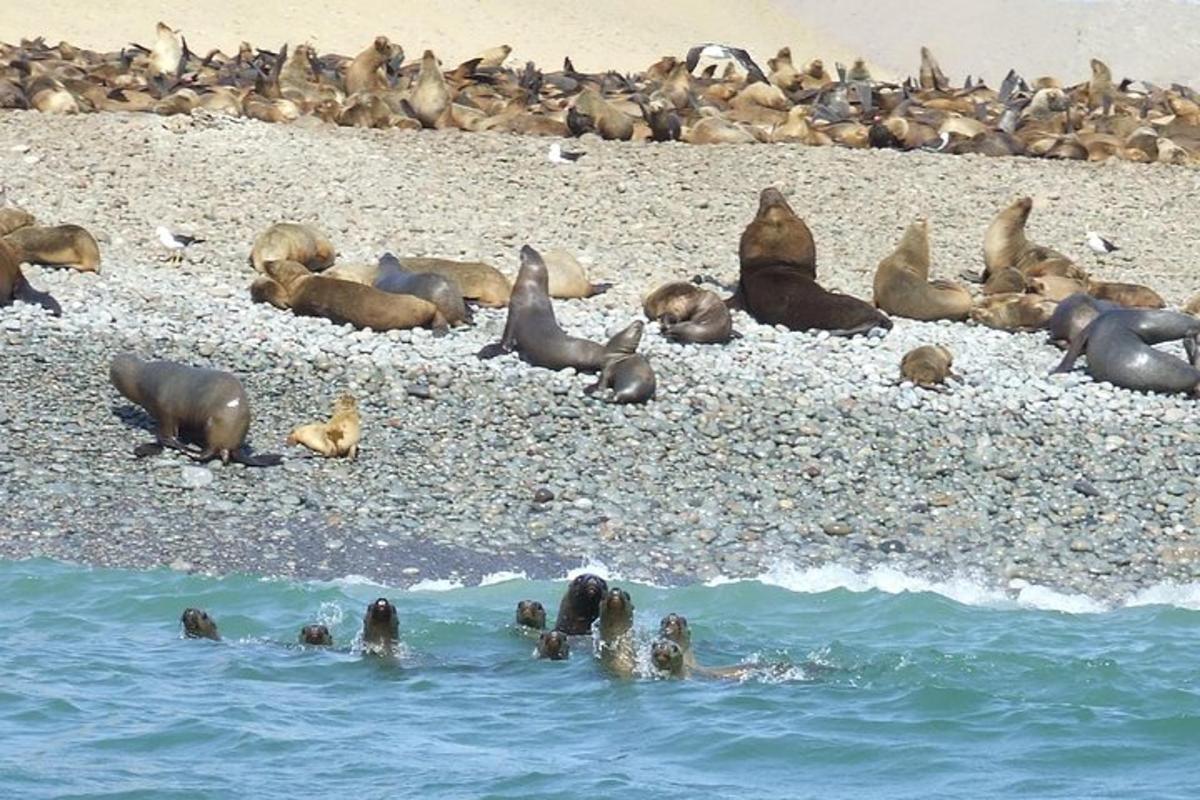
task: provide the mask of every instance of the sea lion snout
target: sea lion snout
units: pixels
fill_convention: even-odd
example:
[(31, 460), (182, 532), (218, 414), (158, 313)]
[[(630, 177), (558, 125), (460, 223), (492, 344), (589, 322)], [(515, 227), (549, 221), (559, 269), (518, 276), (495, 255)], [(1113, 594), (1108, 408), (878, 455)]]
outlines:
[(391, 620), (395, 613), (395, 608), (388, 599), (380, 597), (372, 604), (370, 613), (372, 620), (379, 622), (387, 622)]

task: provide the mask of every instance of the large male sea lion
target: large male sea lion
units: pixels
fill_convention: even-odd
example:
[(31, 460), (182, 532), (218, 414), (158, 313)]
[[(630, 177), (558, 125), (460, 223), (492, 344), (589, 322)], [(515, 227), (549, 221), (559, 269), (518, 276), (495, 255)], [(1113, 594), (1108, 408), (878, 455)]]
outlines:
[(271, 226), (257, 236), (253, 243), (250, 258), (251, 265), (259, 272), (265, 272), (266, 263), (272, 261), (295, 261), (314, 271), (321, 271), (333, 265), (336, 255), (335, 247), (324, 235), (311, 226), (296, 223), (282, 222)]
[(314, 423), (299, 426), (290, 433), (286, 440), (289, 445), (299, 444), (326, 457), (347, 457), (353, 460), (357, 457), (359, 443), (361, 435), (361, 421), (356, 400), (352, 395), (342, 394), (335, 401), (332, 416), (328, 422)]
[(185, 638), (205, 638), (217, 641), (221, 640), (216, 623), (205, 610), (195, 608), (186, 608), (181, 615), (181, 622)]
[[(1069, 372), (1080, 355), (1087, 357), (1086, 370), (1094, 379), (1132, 390), (1171, 393), (1200, 393), (1200, 319), (1184, 313), (1162, 310), (1139, 310), (1122, 308), (1102, 312), (1074, 339), (1054, 373)], [(1180, 339), (1184, 341), (1191, 363), (1157, 349), (1151, 345)]]
[(556, 630), (542, 632), (538, 639), (536, 651), (538, 658), (549, 660), (565, 660), (569, 658), (570, 648), (569, 637), (563, 632)]
[(99, 272), (101, 260), (98, 244), (92, 235), (83, 227), (69, 224), (49, 227), (33, 226), (23, 226), (4, 236), (4, 241), (8, 242), (19, 253), (21, 261), (42, 265), (67, 267), (85, 272)]
[(583, 390), (588, 394), (607, 389), (612, 389), (611, 402), (619, 404), (631, 404), (648, 402), (656, 392), (656, 377), (647, 358), (635, 352), (643, 333), (643, 322), (636, 321), (626, 330), (628, 336), (615, 337), (618, 341), (615, 347), (610, 347), (598, 380)]
[(598, 632), (599, 636), (597, 645), (601, 664), (618, 677), (632, 677), (636, 664), (633, 631), (633, 616), (634, 606), (629, 594), (623, 589), (612, 587), (604, 596), (600, 604)]
[(601, 577), (588, 573), (576, 576), (569, 585), (560, 603), (554, 629), (569, 635), (585, 635), (590, 632), (592, 624), (599, 616), (600, 601), (608, 590), (607, 582)]
[(362, 642), (364, 651), (387, 654), (393, 651), (399, 639), (399, 622), (397, 608), (386, 598), (381, 597), (369, 604), (363, 617)]
[(316, 623), (307, 625), (300, 630), (299, 637), (299, 643), (313, 646), (333, 646), (333, 640), (332, 635), (327, 626), (323, 624)]
[(689, 282), (677, 281), (662, 285), (649, 294), (643, 302), (643, 310), (648, 319), (659, 321), (662, 335), (673, 341), (698, 344), (725, 343), (736, 336), (732, 326), (732, 318), (728, 308), (716, 293)]
[(944, 319), (960, 321), (968, 318), (972, 305), (972, 297), (966, 289), (952, 282), (941, 280), (929, 281), (930, 257), (927, 222), (922, 216), (909, 226), (895, 250), (878, 264), (874, 279), (873, 292), (875, 305), (889, 314), (925, 321)]
[(47, 293), (34, 289), (25, 278), (21, 269), (19, 256), (13, 247), (0, 238), (0, 308), (9, 305), (15, 298), (27, 303), (40, 305), (56, 316), (61, 316), (62, 310), (57, 301)]
[(543, 630), (546, 625), (546, 614), (544, 606), (540, 602), (533, 600), (520, 600), (517, 606), (515, 614), (515, 622), (519, 626), (536, 630)]
[[(250, 455), (245, 452), (245, 440), (251, 421), (250, 402), (241, 383), (233, 374), (217, 370), (192, 367), (168, 361), (145, 361), (130, 353), (122, 353), (112, 359), (109, 372), (112, 384), (125, 397), (145, 409), (156, 421), (156, 443), (142, 444), (134, 450), (138, 457), (160, 453), (164, 446), (181, 451), (194, 461), (205, 462), (219, 457), (224, 464), (232, 460), (247, 466), (272, 466), (281, 462), (278, 455)], [(195, 443), (202, 448), (198, 453), (186, 446), (185, 442)]]
[(1064, 349), (1101, 313), (1118, 308), (1117, 304), (1095, 298), (1088, 294), (1079, 292), (1060, 301), (1046, 323), (1050, 342)]
[(759, 323), (771, 325), (780, 324), (793, 330), (825, 330), (840, 337), (864, 334), (875, 328), (891, 329), (892, 321), (869, 304), (851, 296), (825, 290), (815, 281), (815, 249), (807, 225), (795, 214), (777, 189), (770, 187), (762, 190), (758, 214), (743, 233), (739, 247), (741, 266), (738, 290), (731, 302), (742, 305)]
[(392, 293), (413, 295), (434, 304), (450, 326), (470, 322), (471, 314), (465, 304), (463, 294), (456, 282), (435, 272), (416, 272), (405, 269), (401, 261), (389, 252), (379, 258), (378, 269), (373, 282), (375, 288)]

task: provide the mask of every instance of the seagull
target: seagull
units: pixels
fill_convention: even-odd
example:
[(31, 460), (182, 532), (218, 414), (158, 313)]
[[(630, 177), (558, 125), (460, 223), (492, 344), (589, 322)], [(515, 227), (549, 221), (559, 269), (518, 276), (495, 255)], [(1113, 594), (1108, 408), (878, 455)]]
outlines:
[(1108, 240), (1102, 237), (1093, 231), (1087, 231), (1087, 244), (1094, 252), (1100, 255), (1106, 255), (1111, 253), (1120, 249), (1120, 248)]
[(551, 163), (560, 164), (568, 164), (573, 163), (583, 157), (585, 153), (581, 151), (572, 152), (570, 151), (563, 151), (560, 144), (556, 142), (550, 145), (548, 155), (548, 159)]
[(694, 70), (701, 57), (717, 60), (735, 60), (747, 73), (747, 83), (760, 82), (767, 83), (767, 79), (761, 69), (751, 58), (745, 49), (731, 47), (714, 43), (693, 46), (688, 52), (686, 59), (686, 65), (690, 73)]
[(184, 256), (184, 250), (190, 245), (204, 242), (205, 240), (190, 236), (173, 233), (164, 226), (157, 226), (156, 231), (160, 243), (171, 252), (170, 259), (175, 263), (181, 263)]

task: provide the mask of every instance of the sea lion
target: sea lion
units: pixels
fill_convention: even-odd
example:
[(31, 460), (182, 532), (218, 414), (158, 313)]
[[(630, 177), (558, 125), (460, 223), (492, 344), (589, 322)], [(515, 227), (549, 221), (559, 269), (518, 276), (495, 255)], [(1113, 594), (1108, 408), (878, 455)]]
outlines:
[(568, 635), (585, 635), (590, 632), (592, 624), (599, 616), (599, 608), (601, 600), (608, 590), (607, 582), (601, 577), (588, 573), (584, 573), (574, 578), (568, 587), (560, 603), (554, 629)]
[(522, 600), (516, 605), (515, 620), (518, 626), (539, 630), (546, 629), (546, 613), (542, 604), (534, 600)]
[(1055, 275), (1045, 275), (1032, 278), (1027, 282), (1029, 291), (1042, 297), (1058, 302), (1076, 293), (1085, 291), (1087, 287), (1084, 283), (1073, 279)]
[(299, 643), (314, 646), (333, 646), (333, 640), (332, 635), (327, 626), (323, 624), (316, 623), (307, 625), (300, 630), (299, 637)]
[(48, 227), (31, 225), (21, 227), (3, 237), (20, 255), (21, 261), (42, 265), (67, 267), (85, 272), (100, 272), (101, 259), (98, 244), (92, 235), (85, 229), (77, 225), (70, 224)]
[(346, 95), (353, 95), (359, 92), (385, 92), (389, 87), (382, 68), (392, 59), (394, 54), (392, 45), (387, 36), (377, 36), (370, 46), (356, 56), (347, 68), (344, 83)]
[(588, 395), (606, 389), (612, 388), (611, 402), (618, 404), (631, 404), (648, 402), (656, 392), (656, 378), (648, 359), (635, 351), (640, 342), (644, 326), (641, 321), (635, 321), (626, 329), (628, 336), (621, 335), (613, 338), (620, 340), (615, 347), (610, 347), (598, 380), (583, 390)]
[(659, 321), (662, 335), (673, 341), (698, 344), (725, 343), (736, 336), (732, 326), (732, 318), (726, 305), (716, 293), (689, 282), (677, 281), (664, 284), (649, 294), (643, 302), (643, 310), (648, 319)]
[(424, 273), (435, 273), (454, 281), (460, 290), (464, 298), (488, 307), (503, 307), (508, 305), (512, 289), (512, 283), (494, 267), (482, 262), (461, 262), (438, 258), (418, 257), (402, 257), (398, 259), (403, 268), (411, 272)]
[(607, 283), (590, 283), (583, 267), (573, 254), (565, 250), (557, 248), (541, 253), (549, 275), (548, 292), (552, 298), (561, 299), (587, 298), (607, 291), (612, 285)]
[(332, 417), (328, 422), (308, 424), (296, 427), (287, 438), (287, 444), (292, 445), (299, 444), (326, 457), (345, 457), (356, 459), (358, 452), (358, 445), (361, 435), (361, 423), (356, 399), (352, 395), (343, 394), (335, 400)]
[(992, 295), (1012, 293), (1025, 293), (1028, 287), (1026, 279), (1022, 272), (1015, 267), (1005, 267), (991, 272), (983, 285), (982, 293), (988, 296)]
[(636, 664), (636, 654), (634, 648), (633, 625), (633, 616), (634, 606), (629, 594), (623, 589), (613, 587), (606, 592), (600, 604), (597, 647), (602, 665), (618, 677), (632, 677)]
[(335, 248), (324, 235), (311, 226), (296, 223), (280, 222), (269, 227), (255, 238), (250, 256), (250, 263), (259, 272), (265, 272), (265, 264), (270, 261), (292, 261), (300, 263), (310, 270), (321, 271), (333, 265), (336, 255)]
[[(1131, 390), (1170, 393), (1200, 393), (1200, 319), (1176, 311), (1131, 309), (1120, 308), (1101, 313), (1076, 337), (1072, 339), (1065, 355), (1052, 374), (1070, 371), (1081, 354), (1087, 357), (1086, 371), (1093, 379)], [(1151, 345), (1183, 339), (1190, 362), (1156, 349)]]
[(0, 237), (4, 237), (16, 230), (37, 224), (34, 216), (21, 209), (13, 207), (4, 207), (0, 209)]
[(216, 622), (202, 609), (188, 607), (184, 610), (181, 616), (181, 620), (184, 636), (188, 638), (204, 638), (216, 641), (221, 641)]
[(399, 627), (398, 612), (395, 606), (385, 597), (380, 597), (368, 605), (363, 619), (362, 640), (364, 650), (383, 654), (392, 653), (399, 638)]
[(1064, 349), (1101, 313), (1118, 308), (1116, 304), (1097, 299), (1088, 294), (1082, 292), (1071, 295), (1059, 302), (1046, 324), (1050, 342)]
[[(219, 458), (226, 464), (231, 460), (249, 466), (272, 466), (281, 462), (278, 455), (249, 455), (245, 449), (245, 439), (251, 423), (250, 402), (241, 383), (233, 374), (217, 370), (192, 367), (168, 361), (145, 361), (130, 353), (122, 353), (111, 359), (109, 374), (111, 383), (123, 396), (143, 408), (156, 422), (156, 442), (141, 445), (133, 452), (140, 457), (157, 454), (165, 447), (178, 450), (199, 463)], [(193, 442), (202, 448), (197, 454), (184, 443)]]
[(1072, 271), (1073, 264), (1066, 256), (1052, 249), (1029, 242), (1025, 235), (1025, 227), (1033, 205), (1032, 197), (1025, 196), (1018, 199), (999, 213), (985, 232), (984, 245), (985, 268), (981, 278), (986, 282), (993, 271), (1011, 267), (1018, 268), (1027, 278), (1043, 274), (1059, 274), (1069, 277), (1084, 277), (1084, 273), (1076, 268)]
[(873, 294), (875, 305), (890, 314), (925, 321), (944, 319), (959, 321), (968, 318), (973, 302), (970, 293), (964, 288), (954, 283), (941, 280), (929, 281), (930, 257), (927, 220), (920, 217), (908, 227), (896, 249), (879, 263), (874, 279)]
[(603, 369), (609, 355), (613, 353), (632, 353), (636, 347), (627, 347), (631, 339), (640, 339), (640, 329), (635, 322), (610, 339), (607, 345), (566, 335), (557, 323), (548, 291), (548, 273), (540, 254), (526, 244), (520, 252), (521, 265), (512, 292), (504, 331), (500, 342), (483, 348), (479, 353), (479, 358), (486, 359), (516, 350), (522, 360), (533, 365), (557, 370), (572, 367), (581, 372), (597, 372)]
[(155, 42), (150, 51), (148, 61), (148, 71), (151, 76), (164, 76), (171, 75), (180, 70), (184, 52), (183, 47), (176, 31), (160, 21), (156, 25), (156, 35)]
[(437, 331), (444, 331), (449, 327), (437, 307), (427, 301), (410, 295), (394, 294), (356, 283), (323, 277), (312, 273), (301, 264), (294, 261), (268, 261), (263, 265), (267, 275), (281, 286), (286, 294), (288, 307), (297, 315), (323, 317), (337, 324), (350, 324), (357, 328), (370, 328), (375, 331), (429, 327)]
[(994, 295), (982, 298), (972, 310), (970, 319), (989, 327), (1011, 331), (1029, 331), (1043, 328), (1054, 311), (1056, 303), (1036, 295), (1011, 293)]
[(684, 650), (675, 642), (666, 638), (661, 638), (654, 641), (651, 646), (650, 659), (655, 669), (673, 678), (688, 678), (689, 670), (685, 662)]
[(451, 94), (436, 57), (431, 50), (424, 50), (415, 87), (409, 100), (415, 116), (425, 128), (443, 127), (445, 116), (449, 110), (451, 102)]
[(21, 269), (19, 255), (12, 246), (0, 238), (0, 307), (8, 306), (15, 298), (27, 303), (39, 305), (51, 312), (54, 316), (61, 316), (62, 312), (61, 306), (50, 294), (34, 289), (25, 278)]
[(377, 273), (372, 285), (377, 289), (396, 294), (406, 294), (421, 298), (435, 305), (449, 325), (459, 325), (471, 321), (471, 313), (465, 304), (462, 291), (454, 281), (434, 272), (413, 272), (405, 269), (400, 260), (390, 253), (385, 253), (379, 260)]
[(900, 370), (902, 379), (921, 387), (930, 388), (943, 384), (948, 377), (955, 377), (952, 368), (953, 356), (946, 347), (935, 345), (926, 345), (915, 348), (904, 355), (901, 361)]
[(681, 651), (684, 665), (689, 669), (695, 668), (697, 664), (692, 648), (691, 632), (688, 620), (683, 615), (672, 612), (663, 617), (660, 622), (659, 633), (660, 637), (670, 641), (677, 645)]
[(889, 318), (869, 304), (851, 296), (826, 290), (815, 282), (815, 248), (807, 225), (795, 214), (777, 189), (769, 187), (761, 191), (759, 210), (756, 217), (742, 234), (739, 250), (741, 265), (738, 289), (731, 303), (743, 306), (759, 323), (771, 325), (780, 324), (793, 330), (821, 329), (842, 337), (864, 334), (875, 328), (891, 329), (892, 323)]
[(565, 660), (569, 658), (570, 648), (569, 637), (560, 630), (543, 631), (538, 638), (536, 653), (538, 658), (549, 660)]
[(1156, 309), (1164, 308), (1166, 304), (1163, 298), (1156, 292), (1148, 287), (1136, 284), (1100, 281), (1088, 281), (1086, 289), (1087, 293), (1098, 299), (1112, 302), (1122, 306), (1137, 308)]

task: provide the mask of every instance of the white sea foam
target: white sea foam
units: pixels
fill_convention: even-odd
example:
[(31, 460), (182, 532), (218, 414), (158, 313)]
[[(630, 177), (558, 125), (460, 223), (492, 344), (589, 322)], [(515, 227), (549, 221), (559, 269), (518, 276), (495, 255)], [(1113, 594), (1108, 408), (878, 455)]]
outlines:
[(1151, 605), (1165, 605), (1200, 611), (1200, 582), (1179, 583), (1165, 582), (1144, 589), (1137, 592), (1127, 599), (1125, 605), (1132, 607), (1137, 607)]
[(527, 574), (523, 571), (510, 571), (503, 570), (485, 575), (481, 578), (478, 585), (482, 587), (490, 586), (517, 580), (528, 580)]
[(464, 588), (464, 584), (460, 580), (442, 579), (423, 579), (416, 582), (409, 587), (407, 591), (418, 592), (446, 592)]

